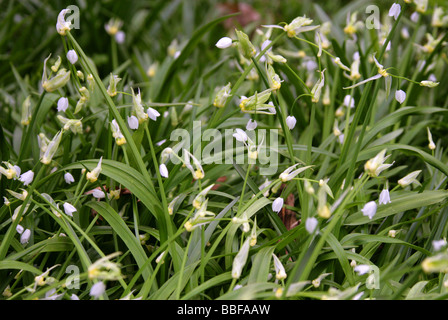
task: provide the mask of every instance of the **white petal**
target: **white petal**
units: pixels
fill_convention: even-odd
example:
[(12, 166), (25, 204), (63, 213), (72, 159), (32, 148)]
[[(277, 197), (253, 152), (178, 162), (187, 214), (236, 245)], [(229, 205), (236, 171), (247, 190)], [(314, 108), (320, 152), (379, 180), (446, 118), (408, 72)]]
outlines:
[(134, 130), (138, 129), (139, 125), (139, 122), (137, 117), (132, 115), (133, 116), (131, 116), (127, 118), (129, 127)]
[(74, 177), (68, 172), (64, 174), (64, 178), (66, 183), (69, 184), (75, 181)]
[(232, 39), (228, 37), (223, 37), (214, 45), (220, 49), (224, 49), (230, 47), (232, 44)]
[(383, 189), (381, 193), (380, 192), (379, 200), (379, 204), (384, 204), (391, 203), (389, 191), (387, 189)]
[(243, 142), (247, 141), (248, 138), (246, 133), (241, 129), (238, 128), (234, 130), (236, 131), (233, 135), (233, 137), (237, 140), (241, 142)]
[(67, 51), (67, 58), (71, 64), (75, 64), (77, 62), (78, 58), (78, 56), (74, 49)]
[(247, 122), (246, 129), (249, 131), (255, 130), (257, 127), (257, 122), (254, 120), (251, 119)]
[(406, 98), (406, 93), (402, 90), (397, 90), (395, 94), (395, 99), (401, 104), (403, 103)]
[(16, 231), (20, 234), (22, 234), (24, 231), (23, 225), (22, 227), (19, 223), (16, 228)]
[(106, 287), (104, 283), (102, 282), (97, 282), (92, 286), (90, 291), (90, 295), (96, 298), (99, 298), (105, 291)]
[(159, 171), (161, 176), (165, 178), (168, 178), (169, 173), (167, 168), (165, 164), (164, 165), (163, 163), (159, 165)]
[(20, 240), (21, 244), (27, 244), (29, 241), (31, 235), (31, 231), (28, 229), (26, 229), (21, 235), (21, 236)]
[(401, 11), (401, 6), (399, 4), (395, 3), (394, 3), (391, 7), (388, 14), (391, 18), (393, 16), (396, 21)]
[(318, 220), (314, 217), (310, 217), (309, 219), (308, 217), (305, 223), (305, 227), (309, 234), (312, 234), (316, 228), (318, 224)]
[(102, 190), (96, 189), (95, 188), (92, 192), (93, 197), (97, 198), (98, 199), (105, 198), (105, 194)]
[(26, 187), (28, 185), (33, 181), (34, 176), (34, 172), (31, 170), (28, 171), (24, 173), (20, 176), (20, 181), (22, 181)]
[(57, 104), (57, 108), (58, 112), (65, 112), (67, 109), (69, 105), (68, 98), (64, 97), (62, 97), (58, 100)]
[(296, 123), (297, 122), (295, 117), (293, 116), (288, 116), (286, 119), (286, 123), (289, 129), (291, 130), (295, 127)]
[(354, 98), (350, 95), (346, 95), (344, 98), (343, 103), (343, 105), (347, 107), (354, 108), (355, 106), (355, 102)]
[(116, 42), (120, 44), (124, 43), (125, 39), (125, 32), (124, 32), (120, 30), (121, 31), (119, 31), (115, 34), (115, 38)]
[(370, 270), (370, 266), (362, 264), (363, 265), (357, 265), (354, 269), (354, 271), (358, 273), (358, 275), (362, 275), (368, 273)]
[(156, 118), (160, 116), (160, 113), (156, 110), (154, 108), (148, 107), (147, 112), (148, 116), (154, 121), (155, 121), (158, 119)]
[(73, 212), (76, 212), (77, 210), (74, 206), (68, 203), (64, 203), (63, 208), (64, 208), (64, 212), (68, 215), (72, 217), (73, 216)]
[(284, 202), (283, 198), (279, 197), (280, 198), (275, 199), (272, 204), (272, 210), (275, 212), (280, 212), (281, 208), (282, 209)]
[(368, 216), (370, 220), (371, 219), (372, 219), (375, 214), (376, 214), (377, 206), (375, 202), (373, 201), (369, 201), (371, 202), (366, 203), (362, 210), (361, 210), (364, 216)]

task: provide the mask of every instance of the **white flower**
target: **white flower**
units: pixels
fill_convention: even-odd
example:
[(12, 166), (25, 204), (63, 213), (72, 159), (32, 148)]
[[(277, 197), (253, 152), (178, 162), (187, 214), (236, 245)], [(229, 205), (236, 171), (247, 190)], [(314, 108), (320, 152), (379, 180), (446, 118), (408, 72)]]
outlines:
[(384, 204), (391, 203), (389, 190), (384, 188), (380, 194), (379, 199), (379, 204)]
[(91, 296), (95, 298), (98, 298), (103, 295), (106, 289), (106, 285), (102, 282), (101, 281), (96, 283), (91, 287), (90, 293), (90, 297)]
[(70, 183), (75, 182), (75, 180), (73, 176), (68, 172), (64, 174), (64, 178), (66, 183), (68, 184), (72, 184)]
[(297, 121), (295, 117), (293, 116), (288, 116), (286, 119), (286, 123), (289, 129), (292, 130), (295, 126)]
[(66, 35), (66, 31), (70, 31), (71, 22), (66, 22), (65, 19), (65, 14), (71, 10), (65, 9), (64, 9), (58, 14), (56, 28), (58, 33), (62, 35)]
[(318, 224), (318, 220), (314, 217), (309, 217), (311, 218), (307, 218), (305, 223), (305, 227), (308, 233), (311, 234), (314, 232)]
[(417, 23), (419, 18), (419, 13), (415, 11), (415, 12), (412, 13), (410, 17), (411, 21), (415, 23)]
[(251, 131), (256, 129), (257, 127), (257, 122), (255, 120), (249, 119), (249, 121), (248, 121), (246, 126), (246, 130)]
[(92, 171), (87, 173), (86, 175), (86, 179), (93, 183), (93, 182), (97, 181), (98, 178), (100, 173), (102, 170), (102, 157), (101, 157), (97, 165)]
[(160, 113), (156, 110), (154, 108), (148, 107), (147, 112), (148, 115), (150, 119), (153, 119), (151, 120), (155, 121), (158, 119), (156, 118), (160, 116)]
[(373, 201), (369, 201), (371, 202), (366, 203), (361, 211), (362, 211), (363, 215), (369, 217), (371, 220), (376, 213), (377, 208), (377, 204)]
[(2, 162), (6, 165), (7, 169), (4, 168), (0, 166), (0, 174), (4, 175), (8, 178), (6, 179), (15, 179), (20, 176), (21, 168), (15, 165), (12, 165), (8, 162)]
[(436, 146), (432, 138), (432, 135), (430, 131), (429, 127), (427, 127), (427, 131), (429, 144), (428, 145), (429, 149), (433, 150), (437, 147)]
[(343, 106), (349, 107), (350, 108), (354, 108), (355, 106), (355, 102), (354, 98), (350, 95), (346, 95), (344, 98), (343, 102)]
[(139, 122), (137, 117), (133, 115), (132, 116), (128, 117), (130, 116), (127, 117), (128, 124), (130, 128), (134, 130), (138, 129), (139, 125)]
[(281, 208), (282, 209), (284, 202), (283, 198), (279, 197), (275, 199), (272, 204), (272, 210), (275, 212), (280, 212)]
[(75, 50), (72, 49), (67, 52), (67, 58), (71, 64), (75, 64), (77, 62), (78, 58), (78, 56)]
[(93, 198), (94, 197), (98, 199), (105, 198), (105, 194), (102, 190), (98, 189), (95, 189), (93, 190), (92, 191)]
[(393, 16), (396, 21), (401, 11), (401, 6), (399, 4), (395, 3), (394, 3), (391, 7), (388, 14), (391, 18)]
[(384, 170), (388, 168), (394, 164), (384, 164), (385, 160), (391, 155), (389, 155), (385, 157), (386, 149), (384, 149), (378, 153), (375, 157), (371, 159), (366, 162), (364, 167), (365, 171), (371, 176), (374, 177), (380, 176), (378, 175)]
[[(199, 160), (195, 157), (190, 152), (185, 149), (183, 149), (183, 153), (184, 157), (183, 161), (185, 165), (190, 171), (192, 175), (195, 180), (200, 180), (204, 178), (205, 174), (205, 173)], [(190, 164), (190, 159), (194, 160), (193, 161), (194, 167)]]
[(21, 235), (21, 236), (20, 240), (21, 244), (27, 244), (29, 241), (31, 234), (31, 233), (30, 229), (26, 229)]
[(34, 176), (34, 172), (31, 170), (28, 171), (20, 175), (20, 181), (24, 183), (24, 186), (26, 186), (30, 184), (33, 180)]
[(68, 98), (64, 97), (59, 98), (59, 99), (57, 103), (57, 108), (58, 112), (65, 112), (67, 109), (69, 105)]
[(199, 209), (201, 209), (200, 208), (206, 199), (206, 197), (209, 191), (213, 188), (215, 184), (211, 184), (206, 188), (201, 191), (193, 200), (192, 204), (194, 208)]
[(72, 294), (70, 297), (70, 300), (80, 300), (78, 296), (76, 294)]
[(22, 227), (19, 223), (16, 228), (16, 231), (20, 234), (22, 234), (24, 231), (23, 225)]
[(276, 279), (278, 280), (282, 280), (286, 278), (287, 276), (287, 275), (283, 266), (281, 262), (275, 254), (272, 254), (272, 255), (274, 259), (274, 265), (276, 272)]
[(420, 173), (423, 170), (418, 170), (414, 171), (402, 178), (403, 179), (398, 180), (398, 184), (403, 188), (411, 184), (411, 183), (415, 183), (419, 185), (420, 185), (419, 181), (417, 180), (416, 179), (416, 178)]
[(242, 142), (246, 142), (248, 139), (248, 137), (246, 133), (241, 129), (238, 128), (234, 130), (236, 131), (233, 135), (233, 136), (237, 141)]
[(121, 31), (119, 31), (115, 34), (115, 38), (116, 42), (120, 44), (124, 43), (126, 35), (125, 32), (124, 32), (120, 30)]
[(40, 161), (44, 164), (47, 165), (51, 163), (52, 159), (58, 148), (62, 137), (63, 130), (60, 130), (47, 145), (44, 152), (43, 153)]
[(169, 173), (167, 168), (165, 164), (163, 163), (159, 165), (159, 171), (161, 176), (165, 178), (168, 178)]
[(439, 85), (440, 82), (436, 82), (428, 80), (424, 80), (420, 82), (420, 86), (429, 87), (429, 88), (433, 88)]
[(214, 45), (220, 49), (224, 49), (230, 47), (232, 44), (232, 39), (228, 37), (224, 37), (222, 38)]
[(369, 272), (370, 271), (370, 267), (369, 265), (361, 264), (362, 265), (358, 265), (354, 267), (354, 271), (358, 273), (358, 275), (363, 275)]
[(402, 90), (397, 90), (395, 94), (395, 99), (401, 104), (403, 103), (406, 98), (406, 93)]
[(432, 241), (432, 245), (435, 251), (439, 251), (444, 247), (447, 245), (447, 241), (444, 239), (440, 239), (442, 240), (434, 240)]
[(232, 268), (232, 278), (237, 279), (241, 276), (241, 273), (244, 266), (247, 260), (249, 250), (250, 246), (250, 238), (247, 238), (241, 247), (239, 251), (235, 257), (233, 261)]
[(284, 182), (290, 181), (291, 180), (300, 173), (307, 169), (311, 167), (312, 166), (308, 166), (302, 167), (293, 171), (294, 168), (300, 164), (296, 164), (294, 165), (289, 167), (279, 175), (279, 178)]
[(73, 212), (76, 212), (77, 210), (74, 206), (66, 202), (65, 204), (64, 202), (63, 209), (64, 207), (64, 212), (69, 216), (73, 217)]

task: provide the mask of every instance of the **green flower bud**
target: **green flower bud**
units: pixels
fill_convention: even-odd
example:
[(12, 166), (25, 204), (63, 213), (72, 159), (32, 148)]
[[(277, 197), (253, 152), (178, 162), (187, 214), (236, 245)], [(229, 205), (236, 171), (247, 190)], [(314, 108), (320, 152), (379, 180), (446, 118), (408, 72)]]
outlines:
[(238, 39), (238, 48), (243, 56), (248, 59), (250, 59), (256, 54), (256, 50), (252, 43), (250, 41), (248, 37), (244, 32), (236, 30), (236, 34)]

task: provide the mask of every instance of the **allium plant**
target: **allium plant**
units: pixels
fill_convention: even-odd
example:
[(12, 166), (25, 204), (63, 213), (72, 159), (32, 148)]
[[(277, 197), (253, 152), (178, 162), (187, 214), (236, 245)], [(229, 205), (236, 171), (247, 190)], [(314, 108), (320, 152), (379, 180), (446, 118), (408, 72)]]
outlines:
[[(157, 1), (157, 10), (138, 0), (131, 6), (111, 1), (85, 2), (80, 10), (82, 24), (77, 24), (66, 8), (55, 8), (59, 2), (35, 2), (27, 7), (13, 1), (0, 13), (1, 57), (9, 62), (0, 64), (0, 202), (0, 299), (80, 299), (196, 299), (446, 299), (448, 286), (447, 209), (448, 156), (446, 152), (448, 87), (447, 56), (448, 9), (442, 0), (436, 5), (422, 0), (381, 3), (381, 16), (365, 16), (365, 1), (342, 2), (280, 1), (268, 8), (256, 0), (242, 16), (226, 15), (211, 1), (189, 6), (180, 1)], [(368, 28), (368, 19), (379, 19), (377, 28)]]

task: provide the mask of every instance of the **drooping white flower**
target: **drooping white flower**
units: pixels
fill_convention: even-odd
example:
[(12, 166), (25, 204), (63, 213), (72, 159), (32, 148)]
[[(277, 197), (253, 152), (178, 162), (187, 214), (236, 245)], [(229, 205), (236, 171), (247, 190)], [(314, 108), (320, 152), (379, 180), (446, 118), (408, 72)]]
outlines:
[(20, 239), (20, 243), (23, 244), (27, 244), (29, 242), (31, 235), (31, 231), (30, 229), (26, 229), (21, 235)]
[(346, 95), (344, 98), (343, 102), (343, 106), (350, 108), (354, 108), (355, 106), (355, 102), (354, 98), (350, 95)]
[(295, 117), (293, 116), (288, 116), (286, 119), (286, 123), (287, 125), (290, 130), (294, 129), (295, 126), (297, 121)]
[(75, 182), (75, 180), (71, 173), (68, 172), (64, 174), (64, 176), (65, 182), (68, 184), (72, 184), (70, 183)]
[(427, 131), (429, 144), (428, 145), (429, 149), (433, 150), (437, 147), (436, 146), (432, 138), (432, 135), (430, 131), (429, 127), (427, 127)]
[(115, 41), (119, 44), (123, 44), (125, 40), (126, 36), (125, 32), (121, 30), (119, 31), (115, 34)]
[(445, 239), (441, 239), (439, 240), (434, 240), (432, 241), (432, 245), (435, 251), (439, 251), (447, 245), (447, 241)]
[(215, 45), (216, 47), (220, 49), (225, 49), (231, 46), (233, 40), (231, 38), (227, 37), (222, 37)]
[(419, 19), (420, 16), (418, 12), (416, 11), (412, 13), (410, 17), (411, 21), (415, 23), (417, 23)]
[(128, 115), (127, 119), (129, 127), (134, 130), (138, 129), (139, 125), (139, 121), (137, 117), (133, 115), (132, 115), (129, 117)]
[(420, 173), (423, 170), (416, 170), (407, 175), (399, 180), (398, 179), (398, 184), (403, 188), (411, 184), (412, 183), (416, 183), (414, 184), (420, 185), (420, 183), (416, 178)]
[(92, 171), (87, 173), (86, 175), (86, 179), (93, 183), (93, 182), (97, 181), (98, 177), (102, 170), (102, 157), (100, 157), (100, 159), (97, 165)]
[(65, 112), (67, 109), (69, 105), (68, 98), (64, 97), (59, 98), (59, 99), (57, 103), (57, 108), (58, 112)]
[(379, 204), (384, 204), (391, 203), (389, 190), (386, 188), (384, 189), (383, 189), (379, 196)]
[(102, 190), (98, 189), (93, 189), (92, 192), (92, 196), (97, 199), (100, 199), (105, 198), (106, 195), (105, 194)]
[(99, 298), (100, 297), (104, 294), (106, 289), (106, 285), (101, 281), (99, 281), (92, 286), (89, 295), (95, 298)]
[(28, 171), (20, 175), (20, 181), (24, 183), (24, 186), (26, 186), (30, 184), (33, 180), (34, 176), (34, 172), (31, 170)]
[(305, 228), (309, 234), (311, 234), (315, 231), (318, 224), (318, 220), (314, 217), (309, 217), (308, 219), (307, 217), (305, 224)]
[(403, 103), (406, 98), (406, 93), (402, 90), (397, 90), (395, 94), (395, 99), (401, 104)]
[(20, 234), (22, 234), (24, 231), (25, 230), (24, 227), (19, 224), (18, 224), (16, 228), (16, 231)]
[(151, 120), (155, 121), (158, 119), (156, 118), (160, 116), (160, 114), (156, 109), (149, 107), (148, 106), (147, 113), (148, 115)]
[(358, 273), (358, 275), (362, 275), (366, 274), (370, 271), (370, 267), (369, 265), (361, 264), (362, 265), (358, 265), (354, 267), (354, 271)]
[(242, 129), (236, 128), (235, 131), (236, 131), (233, 135), (233, 136), (237, 141), (245, 143), (248, 139), (248, 137), (247, 135)]
[(8, 179), (15, 179), (20, 176), (21, 170), (19, 166), (13, 165), (8, 162), (3, 161), (3, 165), (4, 163), (6, 167), (6, 169), (1, 166), (0, 167), (0, 173), (1, 175), (5, 175), (7, 178)]
[(73, 213), (77, 211), (77, 210), (74, 206), (69, 203), (65, 202), (63, 206), (64, 210), (65, 213), (69, 216), (73, 217)]
[(368, 216), (371, 220), (373, 217), (376, 213), (377, 209), (377, 205), (374, 201), (370, 201), (364, 205), (363, 209), (361, 210), (364, 216)]
[(167, 168), (165, 164), (163, 163), (159, 165), (159, 171), (161, 176), (165, 178), (168, 178), (169, 173)]
[(283, 198), (279, 197), (275, 199), (272, 204), (272, 209), (273, 211), (278, 213), (282, 209), (284, 202)]
[(255, 120), (249, 119), (249, 121), (248, 121), (246, 126), (246, 130), (251, 131), (256, 129), (257, 127), (257, 122)]
[(67, 52), (67, 58), (71, 64), (75, 64), (78, 60), (78, 56), (75, 50), (72, 49)]
[(391, 7), (388, 14), (390, 17), (394, 17), (394, 18), (396, 21), (401, 11), (401, 6), (399, 4), (395, 3), (391, 6)]

